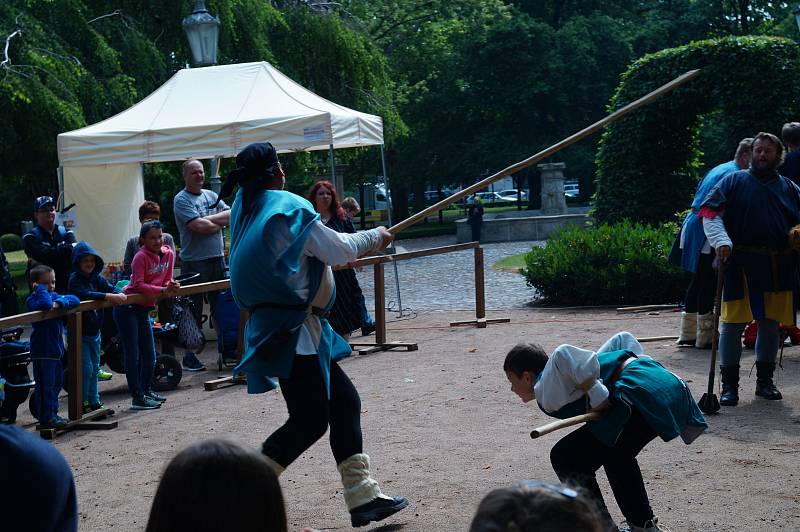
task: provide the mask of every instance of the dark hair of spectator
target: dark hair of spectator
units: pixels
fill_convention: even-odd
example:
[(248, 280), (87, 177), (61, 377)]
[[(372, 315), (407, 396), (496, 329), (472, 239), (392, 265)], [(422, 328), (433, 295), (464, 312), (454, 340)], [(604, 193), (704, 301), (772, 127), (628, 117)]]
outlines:
[(334, 185), (330, 181), (324, 180), (315, 182), (309, 190), (306, 197), (314, 206), (316, 211), (316, 195), (318, 190), (323, 187), (327, 188), (330, 191), (332, 198), (330, 209), (331, 213), (341, 220), (345, 219), (345, 214), (337, 195)]
[(523, 372), (529, 371), (536, 375), (542, 372), (548, 360), (548, 356), (540, 345), (529, 343), (519, 343), (510, 350), (506, 357), (503, 367), (504, 371), (510, 371), (521, 377)]
[(197, 442), (183, 450), (172, 459), (165, 470), (155, 496), (145, 532), (172, 532), (180, 530), (190, 530), (196, 532), (228, 530), (242, 532), (287, 532), (287, 522), (282, 492), (276, 475), (263, 456), (231, 442), (215, 439)]
[(788, 145), (796, 146), (800, 145), (800, 122), (790, 122), (783, 125), (781, 135), (783, 142)]
[(530, 488), (523, 484), (515, 487), (495, 489), (486, 495), (479, 505), (468, 532), (560, 532), (566, 530), (574, 532), (600, 532), (604, 530), (603, 519), (594, 502), (587, 496), (572, 489), (554, 485), (535, 483), (539, 487)]
[(147, 220), (157, 219), (160, 218), (160, 205), (153, 201), (145, 201), (139, 208), (138, 214), (140, 222), (143, 223)]
[(29, 275), (29, 279), (31, 283), (39, 283), (45, 275), (50, 273), (54, 273), (54, 269), (49, 266), (45, 265), (37, 265), (30, 270)]

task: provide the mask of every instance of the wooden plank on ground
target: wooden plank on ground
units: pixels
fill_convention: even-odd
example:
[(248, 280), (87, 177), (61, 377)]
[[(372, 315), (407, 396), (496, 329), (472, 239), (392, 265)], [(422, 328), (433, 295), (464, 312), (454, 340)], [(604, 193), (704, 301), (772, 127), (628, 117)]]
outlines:
[(118, 424), (117, 421), (101, 422), (95, 420), (101, 420), (114, 415), (115, 411), (109, 408), (102, 408), (84, 415), (78, 419), (69, 421), (65, 427), (59, 429), (47, 428), (43, 428), (38, 423), (36, 428), (42, 438), (50, 440), (63, 433), (75, 430), (107, 430), (117, 428)]

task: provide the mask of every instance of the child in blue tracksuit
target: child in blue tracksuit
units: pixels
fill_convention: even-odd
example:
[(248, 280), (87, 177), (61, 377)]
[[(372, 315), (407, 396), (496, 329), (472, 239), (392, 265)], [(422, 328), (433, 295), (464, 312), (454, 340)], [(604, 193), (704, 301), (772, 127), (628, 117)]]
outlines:
[[(33, 331), (30, 338), (30, 350), (36, 384), (34, 393), (38, 402), (38, 418), (43, 428), (60, 428), (66, 425), (68, 421), (58, 416), (58, 395), (62, 385), (62, 359), (65, 353), (64, 335), (64, 320), (59, 317), (33, 323)], [(26, 302), (29, 311), (43, 311), (58, 308), (72, 309), (79, 305), (80, 301), (73, 295), (60, 295), (54, 292), (56, 279), (54, 270), (48, 266), (40, 265), (31, 269), (29, 276), (31, 284), (31, 293)]]
[[(112, 286), (101, 274), (105, 263), (89, 243), (81, 241), (73, 248), (72, 261), (74, 270), (69, 279), (68, 291), (82, 300), (108, 300), (116, 305), (126, 302), (126, 296)], [(104, 313), (102, 309), (82, 312), (82, 375), (83, 409), (85, 413), (102, 408), (97, 385), (100, 365), (101, 329)]]

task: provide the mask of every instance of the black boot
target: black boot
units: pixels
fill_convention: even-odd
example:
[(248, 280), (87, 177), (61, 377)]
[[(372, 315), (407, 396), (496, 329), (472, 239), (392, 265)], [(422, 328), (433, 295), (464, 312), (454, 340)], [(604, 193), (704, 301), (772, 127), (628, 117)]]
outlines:
[(722, 391), (719, 403), (726, 406), (737, 406), (739, 399), (738, 393), (739, 375), (739, 371), (740, 367), (737, 365), (735, 366), (721, 366)]
[(782, 400), (782, 395), (776, 387), (773, 381), (773, 375), (776, 364), (773, 362), (762, 362), (756, 361), (757, 377), (757, 381), (755, 395), (762, 397), (769, 400)]

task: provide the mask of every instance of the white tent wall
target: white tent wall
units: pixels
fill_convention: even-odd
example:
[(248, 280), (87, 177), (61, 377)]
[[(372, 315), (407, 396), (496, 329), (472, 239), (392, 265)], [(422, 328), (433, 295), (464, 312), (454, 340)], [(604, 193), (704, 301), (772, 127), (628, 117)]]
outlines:
[(75, 203), (78, 226), (76, 233), (77, 238), (91, 243), (106, 263), (122, 263), (125, 247), (128, 239), (139, 232), (138, 207), (144, 200), (143, 169), (140, 163), (63, 167), (64, 205)]

